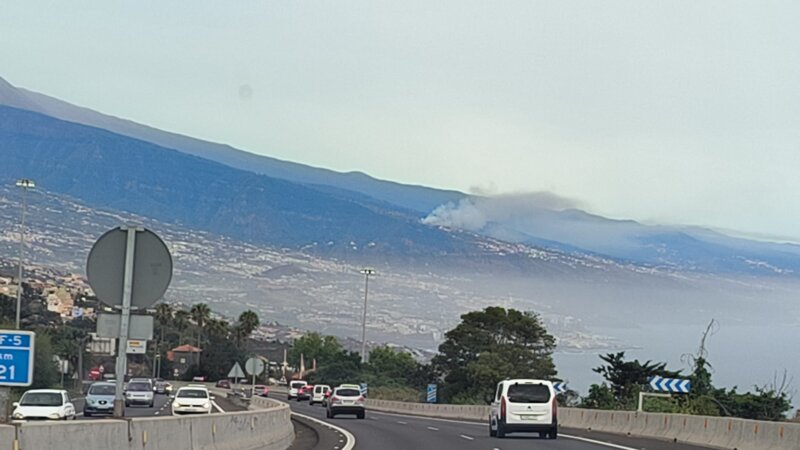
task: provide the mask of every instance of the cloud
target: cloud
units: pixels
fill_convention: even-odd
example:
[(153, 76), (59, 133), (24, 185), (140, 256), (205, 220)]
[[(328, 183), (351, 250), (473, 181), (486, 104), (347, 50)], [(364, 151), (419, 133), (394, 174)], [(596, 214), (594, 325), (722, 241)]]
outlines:
[(559, 196), (551, 192), (542, 191), (538, 192), (506, 194), (486, 197), (471, 197), (465, 198), (456, 203), (451, 202), (438, 207), (421, 221), (425, 224), (459, 228), (472, 231), (481, 231), (488, 223), (497, 222), (505, 222), (516, 219), (525, 218), (539, 213), (543, 210), (559, 211), (578, 207), (579, 203), (574, 200)]

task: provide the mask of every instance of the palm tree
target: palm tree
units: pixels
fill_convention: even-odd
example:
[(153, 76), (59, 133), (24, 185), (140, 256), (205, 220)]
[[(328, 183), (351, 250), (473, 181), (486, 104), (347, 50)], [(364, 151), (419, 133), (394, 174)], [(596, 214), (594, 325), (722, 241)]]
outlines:
[(173, 320), (173, 310), (172, 306), (166, 303), (160, 303), (156, 308), (155, 319), (160, 326), (161, 333), (160, 334), (160, 342), (164, 342), (164, 334), (166, 326)]
[[(207, 304), (203, 303), (199, 303), (191, 306), (190, 313), (192, 318), (197, 327), (197, 334), (196, 345), (198, 348), (202, 348), (202, 334), (206, 325), (210, 318), (211, 311)], [(198, 367), (200, 363), (200, 353), (198, 353), (197, 361)]]
[(257, 314), (251, 310), (247, 310), (239, 315), (239, 322), (242, 327), (244, 332), (247, 337), (260, 325), (260, 320)]
[(219, 319), (209, 319), (206, 326), (209, 336), (220, 337), (226, 337), (230, 330), (229, 324), (225, 320)]
[(186, 330), (189, 324), (189, 319), (190, 315), (188, 311), (182, 309), (175, 311), (173, 321), (174, 321), (174, 325), (177, 330), (179, 334), (179, 345), (183, 344), (183, 334)]

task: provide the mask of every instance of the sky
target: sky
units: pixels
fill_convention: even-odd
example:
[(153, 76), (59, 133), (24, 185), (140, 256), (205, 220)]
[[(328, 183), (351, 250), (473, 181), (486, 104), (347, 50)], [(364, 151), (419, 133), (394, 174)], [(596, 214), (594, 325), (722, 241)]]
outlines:
[(0, 75), (15, 85), (149, 125), (283, 159), (344, 171), (358, 170), (383, 179), (483, 193), (551, 192), (602, 215), (661, 223), (702, 225), (800, 242), (800, 64), (800, 1), (471, 1), (467, 0), (405, 1), (132, 1), (4, 0), (0, 8)]

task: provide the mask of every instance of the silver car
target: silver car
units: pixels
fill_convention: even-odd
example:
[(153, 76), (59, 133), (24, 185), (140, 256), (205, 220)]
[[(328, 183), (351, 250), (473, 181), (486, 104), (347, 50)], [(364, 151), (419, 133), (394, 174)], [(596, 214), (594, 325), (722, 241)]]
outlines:
[(149, 380), (145, 381), (133, 380), (129, 382), (125, 391), (125, 406), (128, 407), (132, 405), (142, 405), (149, 406), (151, 409), (154, 405), (154, 394), (153, 385)]
[(107, 382), (96, 382), (90, 386), (85, 399), (83, 411), (83, 415), (86, 417), (99, 414), (113, 414), (116, 387), (115, 384)]

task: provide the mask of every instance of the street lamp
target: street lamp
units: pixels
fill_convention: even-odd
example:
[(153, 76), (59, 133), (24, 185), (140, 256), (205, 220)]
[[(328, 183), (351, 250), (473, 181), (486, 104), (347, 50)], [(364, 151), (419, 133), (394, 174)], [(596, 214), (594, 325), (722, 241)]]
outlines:
[(18, 286), (16, 298), (16, 329), (20, 329), (21, 299), (22, 289), (23, 263), (23, 259), (25, 239), (25, 224), (27, 204), (27, 192), (31, 189), (35, 188), (35, 183), (29, 179), (21, 179), (16, 181), (16, 186), (23, 189), (23, 205), (21, 219), (19, 256), (18, 275)]
[(368, 291), (368, 287), (369, 277), (376, 273), (374, 269), (366, 268), (361, 270), (361, 273), (365, 275), (365, 288), (364, 303), (362, 319), (362, 332), (361, 339), (362, 343), (361, 356), (361, 360), (362, 364), (367, 362), (366, 343), (366, 325), (367, 309)]

